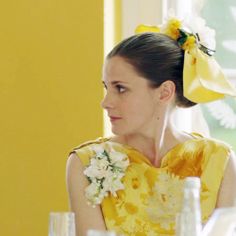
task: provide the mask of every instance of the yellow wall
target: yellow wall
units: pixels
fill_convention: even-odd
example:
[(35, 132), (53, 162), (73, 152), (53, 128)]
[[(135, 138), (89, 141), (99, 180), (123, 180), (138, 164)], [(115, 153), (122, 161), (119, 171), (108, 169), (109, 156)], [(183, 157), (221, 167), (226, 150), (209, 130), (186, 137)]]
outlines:
[(114, 30), (115, 28), (114, 33), (114, 43), (117, 44), (122, 40), (122, 5), (123, 1), (121, 0), (114, 0)]
[(63, 211), (68, 210), (67, 195), (65, 188), (65, 166), (67, 154), (71, 148), (86, 140), (102, 135), (102, 111), (99, 106), (103, 91), (101, 85), (101, 71), (103, 56), (103, 1), (69, 0), (40, 0), (36, 1), (28, 0), (9, 0), (1, 2), (0, 11), (0, 150), (0, 235), (9, 236), (42, 236), (47, 235), (48, 227), (48, 212), (53, 211)]

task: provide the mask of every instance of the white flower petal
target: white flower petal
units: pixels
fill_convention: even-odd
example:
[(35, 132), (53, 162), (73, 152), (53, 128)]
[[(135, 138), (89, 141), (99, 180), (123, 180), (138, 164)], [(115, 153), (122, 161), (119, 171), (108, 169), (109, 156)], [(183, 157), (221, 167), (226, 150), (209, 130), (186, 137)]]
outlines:
[(93, 206), (101, 203), (104, 197), (108, 196), (109, 191), (113, 196), (116, 196), (116, 191), (124, 189), (124, 185), (122, 184), (121, 180), (124, 175), (124, 173), (129, 164), (129, 161), (127, 155), (123, 153), (115, 151), (116, 150), (111, 149), (111, 151), (106, 153), (110, 156), (104, 155), (104, 149), (99, 145), (94, 145), (94, 150), (96, 153), (96, 155), (90, 159), (90, 165), (84, 170), (84, 174), (88, 177), (91, 183), (85, 190), (85, 194), (87, 198), (92, 205)]
[(104, 151), (104, 148), (100, 145), (98, 144), (96, 144), (92, 146), (92, 148), (95, 152), (96, 154), (101, 153), (105, 152)]

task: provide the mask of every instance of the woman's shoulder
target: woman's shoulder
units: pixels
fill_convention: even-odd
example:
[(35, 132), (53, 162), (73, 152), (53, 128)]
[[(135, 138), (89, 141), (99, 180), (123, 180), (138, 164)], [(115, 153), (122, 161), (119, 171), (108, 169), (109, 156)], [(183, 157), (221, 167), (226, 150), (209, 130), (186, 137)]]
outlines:
[(184, 154), (188, 154), (195, 155), (197, 152), (198, 156), (201, 153), (205, 155), (208, 153), (208, 154), (212, 154), (216, 152), (223, 152), (227, 153), (231, 151), (232, 149), (230, 145), (225, 142), (221, 140), (210, 137), (203, 136), (202, 134), (194, 132), (190, 133), (184, 133), (184, 134), (181, 139), (177, 142), (178, 143), (172, 147), (168, 153), (168, 154), (172, 154), (176, 155), (180, 153)]
[(198, 133), (193, 133), (191, 134), (193, 138), (188, 140), (180, 145), (179, 146), (176, 151), (185, 155), (194, 157), (198, 159), (201, 157), (205, 164), (206, 163), (210, 161), (220, 161), (220, 160), (225, 163), (227, 163), (230, 156), (232, 152), (232, 147), (227, 143), (221, 140), (211, 137), (205, 137), (202, 135)]
[(99, 146), (105, 148), (105, 149), (111, 147), (117, 148), (115, 147), (125, 147), (129, 145), (127, 145), (123, 144), (121, 140), (116, 138), (117, 137), (110, 136), (108, 137), (99, 137), (93, 140), (86, 141), (73, 148), (72, 152), (76, 152), (81, 151), (94, 149), (92, 148), (96, 147), (94, 148), (99, 148)]
[(99, 137), (93, 140), (90, 140), (83, 142), (76, 146), (69, 152), (69, 156), (71, 156), (72, 155), (77, 157), (81, 160), (83, 164), (87, 164), (90, 158), (94, 153), (94, 146), (102, 147), (106, 141), (107, 142), (109, 139), (110, 138)]
[(89, 148), (94, 145), (104, 145), (102, 144), (106, 142), (110, 139), (109, 138), (103, 137), (99, 137), (93, 140), (89, 140), (84, 142), (73, 148), (73, 152), (74, 150), (75, 152), (82, 149), (85, 149)]
[(86, 165), (89, 163), (90, 158), (94, 156), (95, 154), (100, 152), (101, 153), (105, 150), (108, 152), (112, 151), (110, 150), (115, 150), (121, 152), (125, 152), (125, 147), (120, 143), (116, 142), (111, 138), (113, 137), (98, 137), (98, 138), (84, 142), (73, 148), (69, 155), (73, 155), (78, 157), (82, 162), (85, 166)]
[(205, 148), (216, 149), (216, 150), (220, 149), (228, 151), (231, 151), (232, 149), (232, 148), (229, 144), (222, 140), (211, 137), (206, 137), (199, 133), (192, 132), (191, 134), (193, 138), (193, 139), (190, 140), (195, 143), (196, 143), (196, 148), (201, 148), (199, 147)]

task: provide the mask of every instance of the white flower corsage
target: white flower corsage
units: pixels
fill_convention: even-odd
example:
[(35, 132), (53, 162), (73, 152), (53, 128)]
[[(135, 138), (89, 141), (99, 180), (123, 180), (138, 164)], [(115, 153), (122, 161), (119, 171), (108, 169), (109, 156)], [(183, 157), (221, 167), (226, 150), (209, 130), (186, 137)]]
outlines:
[(95, 145), (93, 148), (96, 154), (90, 159), (90, 163), (86, 169), (85, 169), (84, 173), (87, 177), (90, 183), (90, 184), (85, 190), (85, 195), (88, 200), (88, 204), (94, 206), (101, 203), (104, 197), (108, 196), (109, 191), (113, 196), (116, 196), (116, 191), (119, 190), (124, 189), (124, 186), (121, 181), (129, 164), (128, 158), (126, 154), (116, 151), (112, 149), (109, 152), (103, 148), (99, 145)]

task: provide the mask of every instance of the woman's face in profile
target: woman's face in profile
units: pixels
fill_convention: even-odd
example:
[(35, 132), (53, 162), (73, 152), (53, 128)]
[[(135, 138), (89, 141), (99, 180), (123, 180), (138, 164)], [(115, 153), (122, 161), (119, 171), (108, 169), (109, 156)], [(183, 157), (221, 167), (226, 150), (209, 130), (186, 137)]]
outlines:
[(106, 89), (106, 94), (102, 102), (102, 106), (107, 112), (112, 125), (112, 132), (117, 135), (131, 134), (137, 132), (146, 132), (151, 128), (153, 123), (156, 122), (156, 112), (158, 109), (157, 99), (158, 93), (158, 88), (154, 89), (149, 86), (149, 81), (137, 73), (132, 65), (125, 61), (122, 57), (114, 56), (105, 62), (103, 73), (103, 83)]

